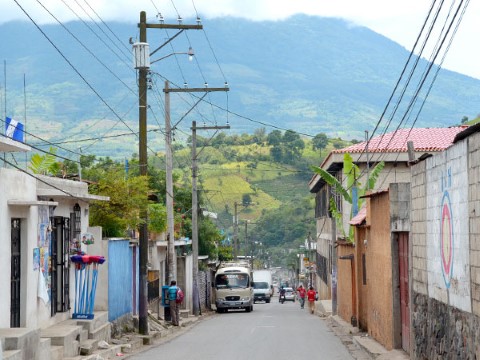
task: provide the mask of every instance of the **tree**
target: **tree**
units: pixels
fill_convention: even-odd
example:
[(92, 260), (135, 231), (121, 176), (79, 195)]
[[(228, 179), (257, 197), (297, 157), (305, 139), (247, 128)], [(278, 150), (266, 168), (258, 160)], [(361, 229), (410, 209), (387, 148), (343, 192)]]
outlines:
[(297, 140), (300, 139), (300, 135), (297, 133), (291, 130), (287, 130), (284, 134), (282, 140), (283, 143), (293, 143)]
[(198, 238), (199, 240), (199, 254), (204, 255), (208, 255), (210, 258), (215, 259), (217, 258), (217, 248), (223, 239), (224, 236), (222, 235), (217, 227), (210, 218), (201, 216), (199, 220)]
[(282, 138), (282, 134), (280, 130), (275, 130), (270, 133), (269, 133), (267, 137), (267, 141), (268, 145), (274, 146), (280, 144)]
[(161, 233), (166, 231), (167, 225), (167, 214), (166, 207), (162, 204), (155, 203), (157, 204), (148, 204), (148, 230), (152, 232)]
[[(335, 177), (322, 168), (316, 166), (312, 166), (312, 170), (321, 176), (324, 181), (338, 193), (341, 194), (345, 201), (352, 204), (352, 211), (355, 208), (360, 209), (363, 204), (364, 200), (362, 197), (367, 191), (373, 189), (380, 173), (384, 167), (384, 162), (382, 161), (376, 164), (370, 172), (367, 180), (364, 186), (358, 182), (358, 178), (360, 175), (360, 169), (353, 161), (352, 156), (348, 153), (344, 153), (343, 174), (346, 181), (346, 187)], [(348, 234), (348, 236), (343, 227), (343, 214), (338, 211), (334, 198), (330, 197), (330, 210), (336, 221), (337, 228), (341, 230), (345, 238), (350, 242), (354, 243), (353, 228), (351, 225)], [(349, 218), (352, 218), (352, 212)]]
[(246, 207), (250, 205), (251, 205), (252, 201), (250, 194), (243, 194), (242, 197), (242, 205)]
[(137, 229), (142, 220), (139, 215), (141, 210), (145, 210), (148, 187), (148, 180), (146, 176), (133, 177), (125, 179), (123, 171), (109, 171), (104, 174), (97, 184), (91, 185), (90, 190), (92, 194), (99, 194), (110, 197), (110, 201), (94, 201), (90, 207), (90, 222), (92, 226), (102, 226), (103, 234), (110, 237), (118, 237), (125, 236), (128, 229)]
[(266, 130), (263, 126), (262, 128), (255, 129), (253, 139), (255, 143), (262, 144), (264, 141), (265, 143), (266, 135)]
[(315, 136), (312, 140), (312, 144), (313, 150), (321, 150), (325, 149), (328, 144), (328, 138), (326, 134), (324, 133), (320, 133), (316, 135)]
[(282, 147), (281, 147), (278, 145), (274, 145), (270, 150), (270, 154), (274, 162), (281, 162), (283, 158), (283, 152)]

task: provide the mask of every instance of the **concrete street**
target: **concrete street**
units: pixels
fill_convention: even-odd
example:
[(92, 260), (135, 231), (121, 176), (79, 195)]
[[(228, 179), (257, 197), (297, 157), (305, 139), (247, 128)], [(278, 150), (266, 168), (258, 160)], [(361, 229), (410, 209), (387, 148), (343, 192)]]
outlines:
[(155, 360), (160, 359), (179, 360), (189, 359), (193, 360), (218, 359), (240, 360), (249, 359), (268, 359), (283, 360), (304, 359), (347, 360), (353, 358), (337, 336), (330, 329), (323, 318), (309, 314), (307, 309), (301, 310), (298, 302), (287, 302), (280, 304), (277, 298), (273, 298), (271, 304), (255, 303), (253, 313), (246, 313), (242, 311), (217, 314), (199, 323), (190, 330), (166, 343), (130, 358), (137, 360)]

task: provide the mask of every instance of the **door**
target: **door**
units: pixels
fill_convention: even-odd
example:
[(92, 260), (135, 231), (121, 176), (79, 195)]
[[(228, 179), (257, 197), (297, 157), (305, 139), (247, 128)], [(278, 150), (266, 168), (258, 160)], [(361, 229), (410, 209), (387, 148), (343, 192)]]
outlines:
[(21, 242), (20, 233), (21, 235), (20, 219), (12, 219), (11, 222), (11, 291), (10, 322), (10, 328), (20, 327), (20, 311), (21, 299), (20, 295), (21, 265)]
[(410, 321), (409, 298), (408, 253), (408, 233), (399, 233), (399, 259), (400, 293), (401, 322), (402, 328), (402, 348), (409, 354), (410, 334)]
[(70, 235), (69, 218), (59, 217), (52, 218), (51, 255), (52, 269), (51, 274), (52, 278), (51, 285), (52, 298), (51, 309), (51, 314), (52, 316), (59, 312), (65, 312), (70, 309), (69, 294), (69, 253)]

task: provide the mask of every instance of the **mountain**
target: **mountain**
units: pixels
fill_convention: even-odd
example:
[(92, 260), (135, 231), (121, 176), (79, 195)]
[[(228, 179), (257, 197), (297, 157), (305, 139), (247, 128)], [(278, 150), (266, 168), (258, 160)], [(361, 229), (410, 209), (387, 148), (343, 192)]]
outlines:
[[(364, 130), (371, 130), (379, 119), (410, 52), (393, 41), (370, 30), (339, 19), (297, 15), (284, 20), (255, 22), (231, 17), (204, 20), (204, 31), (188, 30), (188, 38), (182, 34), (153, 56), (152, 60), (168, 57), (152, 65), (152, 89), (149, 93), (149, 130), (163, 128), (164, 108), (160, 101), (165, 77), (178, 86), (203, 87), (206, 81), (210, 87), (222, 87), (227, 81), (231, 91), (209, 94), (205, 99), (216, 104), (219, 108), (202, 103), (179, 123), (176, 137), (184, 138), (189, 135), (191, 121), (223, 124), (228, 121), (232, 127), (231, 132), (251, 132), (261, 126), (272, 132), (272, 125), (314, 135), (320, 132), (349, 139), (363, 139)], [(12, 22), (1, 25), (0, 59), (5, 59), (7, 92), (1, 100), (6, 103), (7, 114), (22, 120), (27, 111), (27, 132), (54, 142), (60, 142), (109, 136), (101, 141), (77, 141), (58, 145), (102, 156), (120, 157), (137, 151), (137, 140), (135, 136), (122, 135), (138, 128), (137, 74), (132, 67), (131, 46), (127, 39), (138, 37), (137, 25), (129, 23), (94, 24), (78, 22), (39, 26), (50, 41), (30, 22)], [(417, 121), (415, 126), (434, 127), (458, 124), (464, 116), (475, 118), (479, 112), (480, 94), (480, 80), (442, 69)], [(172, 123), (177, 123), (198, 99), (182, 94), (172, 94)], [(176, 33), (172, 30), (148, 29), (148, 40), (152, 51)], [(154, 152), (163, 148), (163, 137), (153, 130), (149, 135), (149, 146)], [(195, 60), (189, 63), (184, 55), (167, 57), (172, 52), (185, 52), (190, 45), (195, 49)], [(400, 106), (394, 125), (407, 110)], [(426, 67), (427, 61), (420, 60), (419, 73)], [(415, 90), (407, 90), (406, 98), (410, 98)], [(406, 125), (411, 125), (415, 116), (411, 115)], [(418, 84), (418, 75), (411, 83)], [(187, 19), (184, 23), (196, 23)], [(29, 141), (40, 143), (30, 137)]]

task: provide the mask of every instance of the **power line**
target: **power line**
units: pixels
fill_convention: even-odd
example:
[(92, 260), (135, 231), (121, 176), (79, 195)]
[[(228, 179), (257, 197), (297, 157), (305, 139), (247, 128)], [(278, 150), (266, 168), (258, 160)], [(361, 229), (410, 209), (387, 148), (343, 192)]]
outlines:
[(71, 6), (67, 4), (65, 0), (61, 0), (68, 9), (86, 26), (95, 36), (101, 42), (125, 65), (129, 68), (131, 69), (131, 66), (127, 63), (125, 59), (120, 56), (110, 45), (105, 42), (103, 38), (99, 36), (95, 30), (83, 19), (73, 10)]
[(108, 25), (99, 15), (91, 6), (87, 1), (88, 0), (84, 0), (84, 1), (87, 5), (98, 18), (102, 23), (111, 33), (118, 41), (121, 45), (122, 44), (128, 53), (129, 55), (131, 50), (127, 47), (124, 43), (113, 31)]
[(70, 61), (63, 53), (53, 42), (46, 34), (26, 11), (18, 2), (17, 0), (14, 0), (18, 6), (32, 22), (42, 34), (56, 50), (61, 56), (70, 66), (85, 83), (95, 94), (111, 111), (132, 133), (134, 132), (130, 127), (118, 114), (106, 101), (96, 90), (86, 79)]

